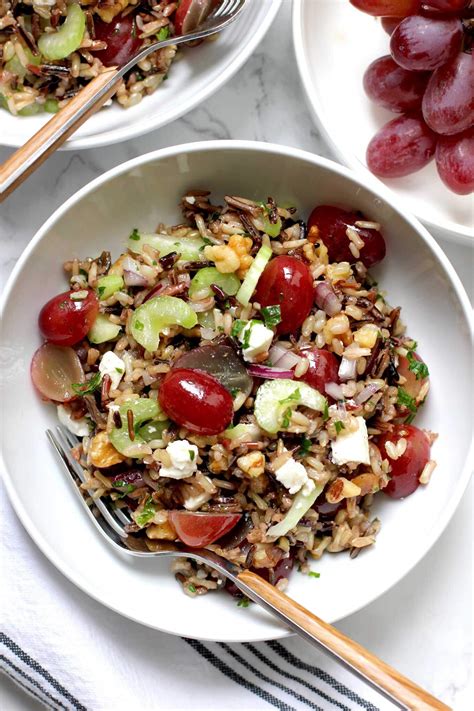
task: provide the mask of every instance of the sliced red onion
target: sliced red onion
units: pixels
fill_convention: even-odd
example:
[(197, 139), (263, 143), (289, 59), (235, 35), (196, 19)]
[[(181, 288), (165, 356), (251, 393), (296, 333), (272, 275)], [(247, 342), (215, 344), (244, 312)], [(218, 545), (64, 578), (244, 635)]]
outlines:
[(334, 382), (330, 382), (325, 385), (325, 393), (335, 400), (344, 400), (344, 395), (340, 384)]
[(272, 365), (284, 369), (290, 369), (298, 365), (302, 358), (277, 342), (277, 343), (273, 345), (269, 352), (269, 358)]
[(371, 398), (374, 394), (380, 390), (382, 386), (380, 383), (375, 383), (371, 382), (365, 386), (361, 392), (355, 397), (354, 401), (357, 405), (361, 405)]
[(129, 269), (124, 269), (123, 274), (124, 281), (127, 286), (148, 286), (148, 281), (144, 276), (137, 272), (128, 270)]
[(350, 360), (343, 356), (339, 367), (338, 374), (340, 380), (345, 381), (351, 380), (356, 378), (356, 360)]
[(342, 308), (342, 304), (330, 283), (326, 281), (317, 282), (315, 289), (315, 301), (317, 306), (324, 311), (330, 318), (340, 312)]
[(261, 378), (266, 379), (294, 379), (294, 374), (292, 370), (288, 370), (256, 364), (251, 364), (253, 365), (249, 365), (247, 369), (250, 375)]

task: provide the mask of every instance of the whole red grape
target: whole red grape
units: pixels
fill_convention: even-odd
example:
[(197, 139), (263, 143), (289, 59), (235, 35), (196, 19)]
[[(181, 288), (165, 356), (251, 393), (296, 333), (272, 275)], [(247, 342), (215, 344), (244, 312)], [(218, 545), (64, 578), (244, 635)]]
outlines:
[(435, 158), (438, 172), (442, 180), (449, 189), (458, 194), (463, 195), (467, 195), (474, 192), (474, 127), (460, 134), (440, 137), (436, 150)]
[(378, 59), (371, 63), (364, 74), (363, 83), (366, 94), (376, 104), (396, 113), (409, 111), (420, 108), (424, 92), (430, 76), (428, 72), (413, 72), (402, 68), (388, 55)]
[(387, 178), (401, 177), (420, 170), (430, 162), (434, 155), (437, 141), (437, 136), (426, 124), (420, 114), (405, 114), (385, 124), (371, 140), (368, 146), (366, 156), (367, 164), (372, 173), (380, 177)]
[(349, 0), (357, 9), (371, 15), (389, 17), (389, 16), (404, 17), (416, 13), (419, 9), (421, 4), (421, 0)]
[(431, 18), (418, 15), (414, 15), (403, 20), (394, 31), (391, 37), (390, 46), (392, 57), (400, 66), (408, 70), (420, 71), (433, 70), (443, 64), (460, 51), (463, 35), (462, 24), (458, 18), (452, 17)]
[(434, 71), (428, 83), (422, 102), (422, 108), (424, 119), (430, 128), (440, 134), (449, 135), (460, 133), (474, 125), (474, 59), (472, 55), (461, 51), (456, 57)]

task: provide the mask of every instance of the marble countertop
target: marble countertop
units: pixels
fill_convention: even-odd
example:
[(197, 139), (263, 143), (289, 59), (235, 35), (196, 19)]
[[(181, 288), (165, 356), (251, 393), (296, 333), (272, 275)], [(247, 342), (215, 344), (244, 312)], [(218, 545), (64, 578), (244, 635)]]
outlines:
[[(287, 59), (293, 55), (290, 32), (290, 1), (285, 0), (272, 32), (235, 77), (203, 106), (170, 125), (126, 143), (86, 151), (57, 153), (2, 206), (0, 214), (0, 284), (4, 283), (23, 249), (41, 225), (63, 201), (92, 179), (121, 162), (158, 148), (197, 140), (237, 138), (273, 142), (295, 146), (329, 157), (333, 157), (314, 126), (308, 112), (294, 63)], [(470, 573), (472, 566), (472, 494), (468, 491), (446, 531), (434, 547), (414, 570), (390, 591), (365, 609), (339, 623), (341, 629), (459, 711), (471, 710), (473, 697), (471, 671), (472, 590)], [(472, 299), (473, 252), (468, 248), (443, 240), (443, 235), (435, 235), (453, 263)], [(4, 690), (5, 709), (11, 710), (33, 708), (15, 688), (7, 685)], [(0, 148), (0, 163), (9, 155), (9, 149)], [(39, 555), (34, 547), (32, 542), (32, 555)], [(245, 96), (245, 112), (241, 109)]]

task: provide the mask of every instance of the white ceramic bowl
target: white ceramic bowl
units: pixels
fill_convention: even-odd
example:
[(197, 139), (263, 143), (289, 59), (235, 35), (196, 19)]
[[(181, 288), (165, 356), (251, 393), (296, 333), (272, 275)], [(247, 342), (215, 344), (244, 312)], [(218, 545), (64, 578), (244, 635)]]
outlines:
[[(346, 0), (293, 0), (293, 37), (297, 64), (310, 109), (317, 124), (339, 160), (370, 180), (376, 190), (383, 182), (372, 175), (366, 166), (365, 154), (368, 143), (380, 127), (397, 115), (375, 105), (366, 97), (362, 84), (363, 73), (373, 60), (389, 53), (389, 38), (377, 19), (359, 11)], [(453, 193), (443, 184), (433, 161), (422, 170), (405, 178), (383, 180), (384, 184), (393, 191), (398, 204), (403, 205), (428, 226), (440, 230), (442, 235), (453, 240), (474, 245), (473, 196), (460, 196)]]
[(255, 606), (241, 610), (227, 594), (210, 595), (194, 600), (182, 594), (165, 561), (136, 559), (118, 555), (98, 536), (76, 498), (45, 437), (44, 430), (56, 424), (55, 409), (41, 402), (29, 381), (29, 362), (40, 341), (37, 325), (38, 308), (53, 295), (65, 289), (62, 262), (70, 257), (95, 255), (105, 248), (118, 255), (132, 227), (151, 230), (160, 221), (175, 223), (180, 219), (178, 200), (189, 187), (211, 188), (217, 201), (227, 192), (259, 199), (268, 195), (299, 206), (304, 218), (314, 205), (327, 202), (354, 206), (382, 224), (387, 241), (387, 259), (373, 272), (393, 303), (403, 306), (403, 318), (430, 368), (433, 388), (420, 418), (421, 425), (440, 433), (432, 454), (439, 462), (429, 487), (422, 487), (406, 501), (394, 501), (380, 495), (375, 509), (383, 524), (375, 547), (351, 561), (346, 554), (328, 555), (312, 566), (322, 574), (318, 580), (294, 573), (288, 593), (332, 623), (364, 606), (402, 578), (433, 545), (454, 512), (467, 484), (471, 418), (469, 311), (467, 298), (456, 274), (439, 247), (417, 220), (399, 211), (387, 190), (375, 191), (346, 168), (297, 149), (263, 143), (220, 141), (177, 146), (151, 153), (116, 167), (75, 194), (46, 222), (20, 258), (6, 288), (3, 317), (4, 381), (0, 398), (4, 412), (3, 445), (5, 481), (13, 505), (32, 538), (57, 568), (88, 594), (123, 615), (166, 632), (206, 639), (244, 641), (282, 637), (287, 631)]
[[(240, 17), (214, 42), (205, 43), (195, 48), (180, 48), (184, 56), (172, 64), (168, 80), (153, 94), (144, 98), (137, 106), (124, 110), (114, 102), (91, 117), (64, 145), (65, 150), (74, 150), (106, 145), (133, 138), (158, 128), (182, 116), (203, 102), (228, 81), (248, 59), (266, 34), (280, 7), (281, 0), (247, 0), (248, 5)], [(21, 146), (51, 117), (46, 114), (30, 117), (14, 117), (3, 109), (0, 113), (1, 119), (0, 144), (11, 146)]]

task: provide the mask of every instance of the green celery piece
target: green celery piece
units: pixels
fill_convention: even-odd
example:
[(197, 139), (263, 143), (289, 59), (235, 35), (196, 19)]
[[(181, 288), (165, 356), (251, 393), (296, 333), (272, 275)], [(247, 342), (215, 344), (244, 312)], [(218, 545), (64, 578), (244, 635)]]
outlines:
[(38, 40), (38, 47), (42, 55), (48, 60), (57, 60), (64, 59), (77, 50), (81, 43), (84, 35), (86, 23), (85, 14), (80, 7), (78, 3), (71, 3), (68, 8), (66, 19), (56, 32), (52, 33), (43, 33)]
[(88, 338), (91, 343), (98, 344), (115, 339), (120, 332), (122, 326), (112, 323), (105, 314), (100, 314), (99, 312), (88, 334)]
[[(140, 398), (135, 400), (131, 400), (121, 405), (118, 411), (120, 415), (122, 426), (113, 428), (109, 436), (111, 442), (117, 451), (126, 456), (132, 456), (136, 459), (146, 455), (139, 452), (139, 445), (145, 445), (147, 441), (141, 432), (145, 423), (149, 421), (154, 420), (161, 414), (161, 410), (157, 401), (147, 398)], [(133, 414), (133, 426), (135, 437), (133, 441), (130, 438), (128, 429), (127, 410), (131, 410)], [(130, 454), (130, 448), (133, 448), (133, 454)]]
[(213, 294), (210, 284), (215, 284), (223, 290), (227, 295), (232, 296), (236, 294), (240, 287), (241, 282), (235, 274), (222, 274), (214, 267), (206, 267), (199, 270), (195, 275), (191, 281), (189, 289), (189, 295), (191, 299), (197, 292), (203, 292), (203, 299)]
[(179, 262), (192, 261), (205, 261), (204, 250), (205, 242), (200, 236), (192, 237), (177, 238), (166, 234), (143, 234), (138, 231), (134, 231), (128, 241), (127, 246), (130, 251), (134, 253), (141, 253), (145, 245), (149, 245), (158, 251), (161, 258), (173, 252), (180, 254)]
[(285, 412), (289, 409), (293, 409), (300, 405), (319, 411), (324, 411), (328, 401), (317, 390), (302, 382), (288, 379), (267, 380), (260, 386), (256, 395), (254, 409), (255, 416), (260, 427), (266, 431), (273, 434), (282, 429)]
[(158, 296), (146, 302), (136, 309), (131, 319), (131, 331), (134, 339), (148, 351), (153, 352), (157, 350), (162, 330), (168, 326), (179, 325), (188, 329), (193, 327), (198, 323), (196, 314), (190, 306), (180, 298), (169, 296)]
[(98, 279), (96, 289), (98, 296), (100, 300), (106, 300), (116, 292), (120, 290), (124, 285), (124, 281), (122, 277), (114, 274), (103, 276)]
[(271, 538), (277, 539), (285, 535), (294, 528), (315, 502), (317, 498), (323, 490), (324, 485), (316, 484), (315, 487), (308, 492), (305, 492), (305, 486), (297, 493), (290, 508), (282, 521), (269, 528), (266, 535)]

